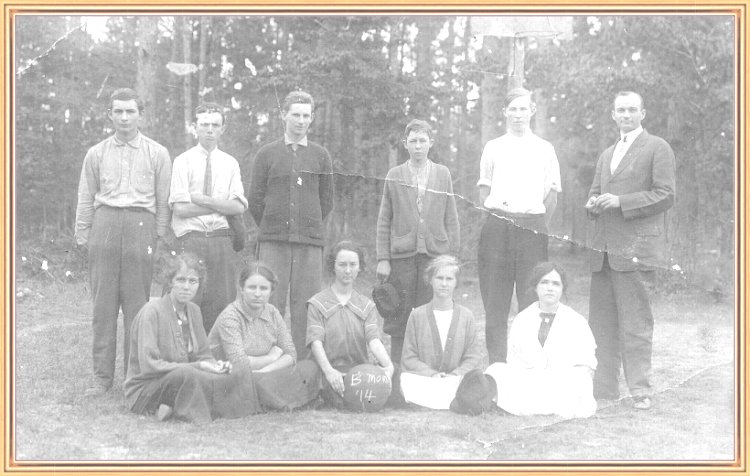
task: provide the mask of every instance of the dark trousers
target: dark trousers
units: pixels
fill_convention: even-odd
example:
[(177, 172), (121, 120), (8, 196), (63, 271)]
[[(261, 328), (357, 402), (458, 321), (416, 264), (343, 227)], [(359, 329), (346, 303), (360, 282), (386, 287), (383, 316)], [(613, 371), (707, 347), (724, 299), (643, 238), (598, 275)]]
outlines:
[(631, 396), (649, 395), (651, 391), (650, 381), (653, 333), (653, 318), (650, 306), (648, 289), (653, 283), (654, 271), (634, 271), (624, 272), (612, 270), (605, 255), (602, 271), (592, 273), (589, 306), (589, 324), (597, 344), (596, 357), (598, 362), (594, 380), (594, 394), (596, 398), (619, 398), (618, 376), (622, 365)]
[(489, 215), (481, 231), (478, 252), (478, 269), (480, 290), (485, 311), (486, 327), (486, 342), (490, 363), (506, 361), (507, 349), (508, 320), (514, 287), (520, 311), (536, 301), (536, 296), (528, 292), (531, 271), (535, 265), (548, 259), (548, 238), (544, 215), (529, 215), (501, 218)]
[(264, 241), (259, 243), (258, 251), (259, 259), (271, 268), (277, 276), (278, 285), (271, 297), (270, 302), (284, 315), (287, 302), (287, 290), (289, 293), (291, 333), (299, 361), (307, 359), (311, 353), (306, 345), (307, 321), (307, 301), (314, 295), (322, 289), (322, 247), (304, 244), (275, 241)]
[(208, 237), (195, 233), (189, 233), (180, 237), (178, 241), (181, 253), (189, 252), (194, 254), (205, 263), (207, 274), (205, 282), (202, 282), (193, 300), (200, 307), (206, 334), (209, 333), (216, 319), (226, 306), (235, 300), (238, 285), (235, 266), (238, 256), (233, 249), (230, 235)]
[(414, 256), (406, 258), (390, 260), (391, 270), (390, 278), (395, 278), (400, 286), (398, 290), (404, 302), (402, 314), (393, 319), (384, 320), (384, 332), (391, 336), (391, 349), (390, 353), (391, 359), (395, 364), (400, 362), (406, 326), (409, 316), (413, 308), (426, 304), (431, 300), (433, 295), (431, 284), (426, 281), (426, 269), (432, 258), (425, 254), (419, 253)]
[(98, 384), (108, 388), (113, 385), (117, 348), (117, 324), (119, 312), (122, 307), (124, 340), (123, 353), (125, 375), (127, 371), (131, 324), (138, 311), (149, 299), (154, 256), (156, 252), (156, 239), (155, 216), (147, 210), (122, 209), (103, 206), (96, 209), (88, 241), (90, 282), (93, 305), (93, 347), (92, 351), (94, 376)]
[(262, 411), (253, 384), (253, 378), (249, 367), (234, 369), (232, 374), (217, 374), (199, 370), (191, 364), (184, 364), (164, 375), (146, 384), (133, 409), (134, 413), (154, 414), (161, 403), (172, 407), (174, 419), (203, 423), (209, 422), (216, 418), (237, 418)]

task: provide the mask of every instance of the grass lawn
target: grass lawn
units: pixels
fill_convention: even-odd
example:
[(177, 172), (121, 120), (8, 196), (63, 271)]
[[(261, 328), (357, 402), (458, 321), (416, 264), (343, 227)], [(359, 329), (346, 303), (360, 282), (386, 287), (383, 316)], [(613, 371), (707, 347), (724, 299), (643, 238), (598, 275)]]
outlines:
[[(87, 399), (82, 395), (90, 379), (90, 300), (84, 284), (30, 281), (17, 284), (32, 289), (32, 294), (17, 301), (15, 324), (15, 460), (21, 462), (52, 460), (88, 461), (151, 460), (212, 461), (445, 461), (607, 461), (733, 461), (735, 452), (734, 326), (731, 303), (716, 304), (697, 297), (657, 299), (654, 306), (656, 319), (654, 357), (655, 408), (645, 413), (633, 410), (628, 399), (604, 403), (592, 419), (565, 421), (555, 417), (519, 417), (497, 414), (469, 417), (445, 411), (413, 410), (387, 410), (377, 414), (361, 414), (324, 410), (264, 414), (237, 420), (218, 420), (206, 426), (177, 422), (158, 423), (154, 418), (133, 415), (126, 409), (122, 392), (121, 359), (118, 355), (118, 376), (113, 393), (99, 399)], [(468, 279), (456, 293), (474, 311), (483, 330), (483, 314), (476, 284)], [(588, 281), (582, 272), (572, 283), (569, 304), (586, 314)]]

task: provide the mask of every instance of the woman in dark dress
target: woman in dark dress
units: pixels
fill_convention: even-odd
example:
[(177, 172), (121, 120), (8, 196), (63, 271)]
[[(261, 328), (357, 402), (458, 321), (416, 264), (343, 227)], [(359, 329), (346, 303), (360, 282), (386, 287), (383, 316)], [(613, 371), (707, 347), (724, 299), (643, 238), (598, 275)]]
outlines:
[(203, 326), (199, 307), (191, 302), (205, 274), (205, 267), (193, 254), (185, 253), (170, 258), (164, 270), (169, 292), (161, 298), (147, 303), (134, 318), (130, 339), (130, 352), (127, 376), (124, 385), (126, 400), (132, 411), (139, 414), (156, 414), (159, 421), (172, 417), (185, 421), (206, 422), (218, 417), (235, 418), (258, 412), (260, 408), (252, 379), (247, 377), (242, 370), (234, 372), (230, 363), (216, 360), (212, 356)]
[(323, 375), (321, 397), (329, 404), (337, 408), (344, 408), (344, 377), (351, 368), (363, 363), (370, 363), (370, 352), (385, 372), (389, 379), (393, 377), (394, 367), (381, 339), (380, 317), (373, 302), (354, 288), (354, 283), (364, 263), (364, 251), (360, 246), (348, 241), (341, 241), (333, 247), (326, 258), (327, 269), (335, 277), (331, 286), (318, 293), (308, 301), (308, 311), (307, 344), (311, 349), (312, 354)]

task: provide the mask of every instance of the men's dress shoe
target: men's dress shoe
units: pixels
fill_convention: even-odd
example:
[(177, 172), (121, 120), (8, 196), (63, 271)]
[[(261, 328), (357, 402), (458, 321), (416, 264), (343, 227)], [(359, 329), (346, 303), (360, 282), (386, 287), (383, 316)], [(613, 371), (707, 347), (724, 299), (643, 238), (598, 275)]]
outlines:
[(173, 410), (171, 406), (164, 404), (160, 404), (160, 405), (157, 411), (157, 417), (158, 421), (163, 421), (168, 419), (172, 416), (173, 412)]
[(634, 401), (633, 408), (640, 410), (647, 410), (651, 408), (652, 404), (650, 397), (646, 396), (641, 396), (637, 397), (634, 397)]

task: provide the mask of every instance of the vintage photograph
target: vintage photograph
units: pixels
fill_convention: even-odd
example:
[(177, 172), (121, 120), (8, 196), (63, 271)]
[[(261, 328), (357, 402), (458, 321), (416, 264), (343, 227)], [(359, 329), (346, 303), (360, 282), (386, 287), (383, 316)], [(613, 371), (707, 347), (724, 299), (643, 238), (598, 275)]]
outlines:
[(739, 16), (692, 7), (688, 10), (647, 11), (451, 13), (241, 12), (81, 14), (17, 10), (11, 17), (11, 107), (14, 287), (10, 331), (10, 456), (12, 465), (32, 467), (176, 462), (257, 465), (359, 464), (490, 463), (492, 468), (660, 464), (720, 469), (734, 464), (739, 452), (739, 352), (743, 342), (736, 308), (738, 153)]

